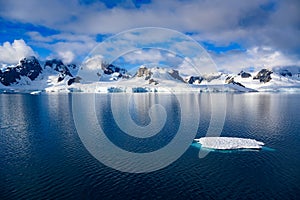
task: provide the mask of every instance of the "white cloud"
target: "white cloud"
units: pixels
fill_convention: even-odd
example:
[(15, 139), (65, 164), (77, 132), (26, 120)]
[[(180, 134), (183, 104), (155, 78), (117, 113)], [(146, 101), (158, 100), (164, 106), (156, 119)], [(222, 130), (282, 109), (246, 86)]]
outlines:
[(40, 32), (33, 31), (31, 31), (26, 33), (31, 39), (35, 41), (48, 42), (62, 41), (77, 42), (88, 42), (94, 39), (93, 38), (93, 37), (87, 35), (81, 34), (75, 34), (67, 33), (63, 32), (63, 33), (55, 34), (48, 36), (44, 36), (39, 33)]
[(52, 55), (49, 56), (49, 58), (54, 58), (58, 57), (63, 59), (67, 63), (75, 61), (79, 62), (82, 61), (82, 57), (88, 54), (97, 44), (94, 37), (86, 35), (78, 34), (64, 33), (56, 34), (48, 36), (44, 36), (37, 32), (28, 32), (27, 34), (31, 39), (32, 42), (30, 44), (35, 46), (44, 48), (48, 49), (52, 51)]
[[(86, 54), (96, 45), (95, 38), (90, 36), (97, 34), (112, 34), (132, 28), (148, 26), (156, 26), (169, 28), (184, 32), (196, 32), (192, 37), (199, 41), (209, 41), (216, 45), (226, 45), (232, 42), (239, 43), (247, 52), (228, 52), (224, 55), (213, 56), (218, 62), (233, 66), (250, 65), (254, 63), (258, 65), (275, 64), (295, 62), (299, 62), (300, 30), (300, 0), (275, 1), (269, 0), (253, 0), (249, 1), (231, 0), (224, 1), (216, 0), (203, 1), (195, 0), (186, 1), (178, 0), (154, 0), (147, 4), (142, 4), (139, 10), (131, 3), (125, 5), (124, 1), (112, 8), (107, 8), (103, 3), (98, 1), (88, 4), (83, 4), (76, 0), (66, 2), (59, 0), (45, 1), (33, 0), (22, 1), (16, 0), (0, 1), (0, 17), (6, 19), (45, 26), (63, 33), (45, 37), (36, 32), (29, 32), (34, 44), (49, 48), (56, 55), (63, 51), (70, 51), (77, 55)], [(274, 52), (279, 52), (279, 56), (266, 51), (259, 51), (265, 55), (257, 54), (250, 52), (255, 48), (261, 48), (268, 45)], [(146, 35), (146, 39), (150, 40), (156, 37)], [(270, 8), (262, 9), (263, 5)], [(240, 63), (234, 65), (235, 61)], [(255, 59), (250, 56), (257, 56)]]
[(234, 52), (234, 51), (219, 55), (212, 55), (212, 57), (219, 69), (232, 72), (238, 72), (242, 69), (246, 69), (250, 67), (253, 67), (257, 69), (261, 69), (262, 67), (271, 69), (277, 66), (300, 66), (300, 60), (295, 56), (287, 55), (278, 50), (276, 50), (271, 47), (265, 46), (261, 47), (257, 46), (247, 50), (246, 52)]
[(218, 69), (215, 63), (211, 58), (209, 54), (203, 53), (200, 57), (196, 57), (192, 58), (186, 57), (180, 65), (176, 68), (183, 76), (190, 75), (194, 75), (207, 74), (214, 73), (218, 72)]
[(224, 31), (236, 27), (239, 23), (240, 18), (256, 9), (269, 0), (253, 0), (246, 3), (238, 0), (217, 1), (215, 0), (205, 1), (193, 0), (189, 1), (173, 0), (155, 0), (148, 4), (142, 5), (140, 9), (136, 9), (133, 5), (124, 6), (124, 3), (120, 4), (113, 8), (108, 8), (101, 2), (97, 1), (91, 4), (87, 5), (80, 4), (79, 1), (72, 0), (67, 3), (60, 0), (54, 0), (46, 2), (42, 2), (38, 0), (30, 0), (26, 1), (10, 0), (0, 6), (1, 15), (7, 18), (14, 19), (25, 22), (42, 25), (65, 32), (70, 32), (94, 34), (103, 33), (117, 33), (132, 28), (147, 26), (160, 26), (175, 29), (181, 31), (195, 31), (200, 32), (212, 31), (217, 32)]
[(0, 48), (0, 63), (14, 64), (18, 63), (21, 58), (28, 56), (36, 55), (30, 46), (28, 46), (22, 39), (20, 40), (14, 40), (14, 42), (13, 43), (7, 42), (3, 43), (2, 47), (1, 45)]
[(126, 62), (133, 63), (133, 64), (136, 63), (146, 64), (149, 63), (158, 63), (163, 59), (162, 55), (160, 51), (156, 49), (151, 49), (146, 51), (140, 50), (139, 50), (132, 52), (126, 54), (122, 56)]
[(73, 52), (69, 51), (60, 51), (62, 52), (58, 52), (59, 57), (62, 59), (63, 63), (68, 64), (69, 64), (74, 60), (75, 56)]

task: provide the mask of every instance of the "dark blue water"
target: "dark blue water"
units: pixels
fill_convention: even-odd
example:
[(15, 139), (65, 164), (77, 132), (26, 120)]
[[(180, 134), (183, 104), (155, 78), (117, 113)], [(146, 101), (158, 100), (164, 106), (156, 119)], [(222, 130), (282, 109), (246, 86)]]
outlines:
[[(275, 151), (268, 150), (224, 153), (220, 152), (212, 152), (202, 159), (198, 158), (199, 149), (191, 146), (180, 158), (165, 168), (149, 173), (143, 173), (137, 174), (121, 172), (106, 166), (90, 155), (83, 145), (76, 130), (72, 113), (72, 95), (44, 95), (36, 96), (21, 94), (0, 95), (0, 199), (200, 199), (299, 199), (300, 195), (300, 94), (228, 94), (224, 97), (219, 97), (219, 102), (227, 105), (226, 119), (221, 136), (231, 136), (252, 138), (263, 142)], [(160, 139), (148, 138), (148, 142), (134, 141), (130, 143), (131, 138), (125, 135), (116, 135), (118, 131), (116, 125), (109, 127), (112, 115), (106, 105), (109, 100), (108, 95), (97, 95), (97, 116), (103, 120), (103, 126), (107, 133), (108, 138), (116, 144), (127, 150), (139, 152), (146, 152), (155, 150), (160, 148), (174, 138), (174, 133), (178, 128), (178, 114), (180, 114), (176, 100), (163, 95), (159, 98), (167, 98), (170, 103), (165, 105), (170, 116), (167, 120), (168, 127), (164, 127), (163, 132), (157, 135)], [(210, 120), (210, 103), (208, 94), (199, 94), (201, 115), (197, 137), (205, 136)], [(147, 104), (136, 104), (131, 111), (132, 118), (136, 123), (141, 125), (149, 123), (149, 116), (144, 114), (148, 108), (147, 97), (155, 94), (144, 94), (135, 98), (140, 99)]]

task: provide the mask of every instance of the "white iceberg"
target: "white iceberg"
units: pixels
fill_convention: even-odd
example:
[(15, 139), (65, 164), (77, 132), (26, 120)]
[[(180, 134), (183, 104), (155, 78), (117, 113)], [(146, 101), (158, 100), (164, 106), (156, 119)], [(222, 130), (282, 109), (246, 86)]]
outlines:
[(261, 149), (264, 144), (263, 142), (257, 141), (253, 139), (244, 138), (230, 137), (201, 137), (203, 138), (195, 139), (193, 140), (201, 144), (201, 147), (206, 148), (220, 150), (240, 149)]
[(41, 91), (37, 90), (39, 91), (33, 91), (29, 93), (32, 95), (37, 95), (41, 94), (42, 91)]

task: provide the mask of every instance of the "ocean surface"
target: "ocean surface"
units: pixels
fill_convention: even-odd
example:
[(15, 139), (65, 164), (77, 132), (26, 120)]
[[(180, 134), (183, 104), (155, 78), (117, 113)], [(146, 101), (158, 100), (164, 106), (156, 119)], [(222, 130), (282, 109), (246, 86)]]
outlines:
[[(87, 121), (92, 125), (98, 123), (111, 143), (127, 152), (142, 154), (158, 151), (176, 139), (176, 135), (182, 124), (196, 122), (198, 127), (194, 133), (189, 133), (187, 128), (183, 129), (189, 137), (193, 136), (197, 138), (205, 136), (211, 124), (212, 115), (226, 114), (221, 136), (251, 138), (265, 143), (266, 148), (259, 151), (221, 151), (211, 152), (203, 158), (199, 158), (199, 148), (189, 144), (178, 158), (164, 167), (152, 168), (151, 172), (131, 173), (126, 171), (134, 170), (130, 160), (118, 162), (117, 152), (101, 151), (101, 145), (95, 149), (103, 153), (110, 163), (116, 163), (112, 166), (108, 166), (93, 156), (83, 140), (85, 134), (76, 131), (82, 120), (74, 120), (74, 96), (70, 94), (43, 94), (39, 95), (21, 94), (0, 94), (0, 199), (160, 199), (300, 199), (300, 94), (274, 93), (229, 94), (181, 94), (179, 102), (176, 95), (143, 93), (145, 94), (135, 94), (129, 98), (128, 110), (131, 120), (129, 124), (133, 122), (138, 126), (143, 127), (148, 125), (153, 121), (164, 123), (157, 134), (141, 138), (126, 134), (115, 120), (115, 116), (124, 104), (125, 94), (98, 94), (94, 96), (94, 105), (90, 106), (89, 94), (77, 94), (82, 106), (94, 108), (94, 116), (90, 113), (88, 108), (77, 116), (92, 117)], [(212, 98), (218, 101), (213, 102), (223, 106), (224, 112), (212, 112)], [(163, 108), (165, 112), (153, 112), (150, 117), (149, 109), (158, 102), (161, 106), (156, 111)], [(158, 157), (152, 161), (154, 166), (165, 161)], [(187, 141), (188, 137), (183, 136), (178, 142)], [(114, 101), (115, 114), (112, 110), (112, 97)], [(170, 151), (166, 153), (171, 157), (176, 152)], [(146, 167), (142, 161), (138, 167)], [(194, 114), (198, 109), (200, 117)], [(126, 119), (126, 115), (118, 113)], [(177, 148), (175, 143), (172, 148)], [(122, 170), (116, 170), (120, 166)]]

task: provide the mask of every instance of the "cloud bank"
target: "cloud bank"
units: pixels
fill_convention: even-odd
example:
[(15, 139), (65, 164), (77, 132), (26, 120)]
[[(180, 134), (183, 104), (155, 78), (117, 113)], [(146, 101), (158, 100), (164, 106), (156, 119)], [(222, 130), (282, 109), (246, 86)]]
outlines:
[(14, 40), (14, 42), (12, 43), (6, 42), (1, 46), (0, 47), (0, 63), (13, 64), (14, 64), (18, 63), (21, 58), (28, 56), (36, 56), (36, 55), (30, 46), (27, 45), (24, 41), (25, 40)]
[[(223, 54), (212, 52), (212, 57), (216, 58), (223, 68), (232, 66), (230, 63), (241, 57), (254, 56), (251, 52), (255, 49), (261, 49), (268, 47), (269, 51), (259, 51), (266, 56), (279, 53), (283, 59), (278, 60), (276, 56), (269, 56), (270, 61), (264, 62), (263, 55), (257, 54), (258, 58), (248, 58), (249, 63), (241, 63), (241, 65), (275, 65), (284, 64), (284, 60), (291, 62), (298, 63), (300, 58), (300, 0), (253, 0), (249, 1), (231, 0), (224, 1), (220, 0), (154, 0), (138, 4), (125, 0), (114, 1), (109, 5), (100, 1), (82, 1), (72, 0), (68, 1), (56, 0), (48, 1), (30, 0), (26, 1), (12, 0), (0, 2), (0, 17), (6, 20), (17, 21), (21, 23), (28, 23), (38, 26), (42, 26), (59, 32), (54, 34), (31, 31), (26, 33), (32, 45), (50, 49), (54, 55), (60, 55), (62, 51), (71, 52), (75, 55), (85, 55), (98, 43), (97, 35), (111, 35), (132, 28), (150, 26), (170, 28), (186, 33), (199, 42), (210, 42), (217, 46), (225, 46), (233, 42), (237, 43), (246, 51), (235, 52), (229, 51)], [(231, 60), (225, 61), (226, 57)]]

